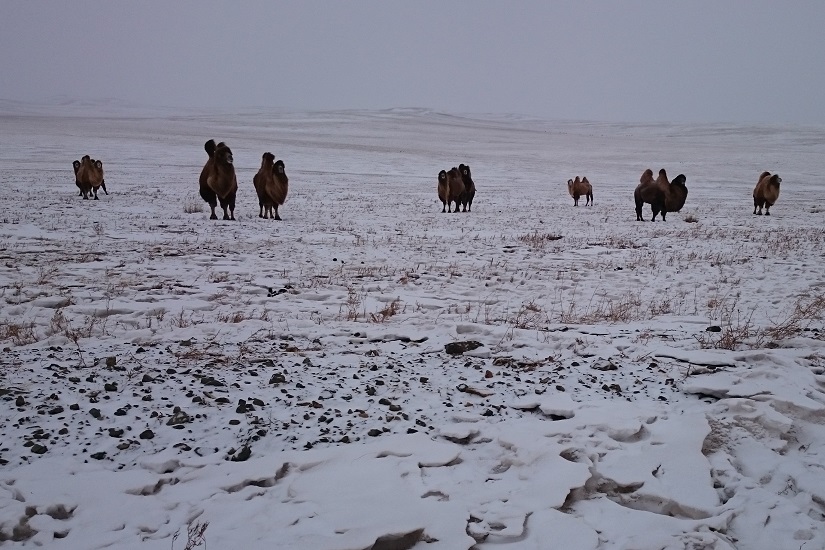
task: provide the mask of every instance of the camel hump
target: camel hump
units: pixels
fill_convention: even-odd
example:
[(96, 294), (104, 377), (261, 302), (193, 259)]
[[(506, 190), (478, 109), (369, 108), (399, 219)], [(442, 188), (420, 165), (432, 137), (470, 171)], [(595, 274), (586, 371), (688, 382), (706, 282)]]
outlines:
[(207, 154), (210, 158), (212, 158), (216, 149), (216, 144), (214, 140), (215, 139), (210, 139), (204, 144), (204, 148)]

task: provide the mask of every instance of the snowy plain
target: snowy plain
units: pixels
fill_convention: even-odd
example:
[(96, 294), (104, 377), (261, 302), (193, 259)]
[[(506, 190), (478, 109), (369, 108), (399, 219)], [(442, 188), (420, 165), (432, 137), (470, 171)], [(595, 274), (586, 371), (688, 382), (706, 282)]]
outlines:
[[(0, 185), (6, 197), (0, 227), (0, 546), (15, 548), (267, 548), (350, 550), (567, 549), (825, 549), (825, 145), (825, 128), (795, 126), (640, 124), (547, 121), (515, 116), (460, 116), (417, 109), (296, 113), (264, 110), (214, 114), (137, 110), (101, 105), (32, 106), (0, 102)], [(232, 147), (239, 186), (235, 222), (210, 220), (196, 185), (210, 137)], [(632, 192), (645, 168), (687, 175), (688, 198), (684, 210), (656, 223), (635, 222)], [(285, 161), (290, 187), (281, 222), (260, 219), (252, 179), (266, 150)], [(477, 192), (471, 213), (442, 213), (436, 194), (437, 172), (464, 162), (472, 167)], [(78, 196), (70, 163), (85, 154), (103, 160), (108, 194), (93, 202)], [(763, 169), (781, 174), (783, 191), (770, 216), (752, 216), (751, 191)], [(594, 184), (594, 206), (574, 207), (565, 182), (579, 174)], [(447, 354), (444, 345), (469, 341), (481, 344), (462, 354)]]

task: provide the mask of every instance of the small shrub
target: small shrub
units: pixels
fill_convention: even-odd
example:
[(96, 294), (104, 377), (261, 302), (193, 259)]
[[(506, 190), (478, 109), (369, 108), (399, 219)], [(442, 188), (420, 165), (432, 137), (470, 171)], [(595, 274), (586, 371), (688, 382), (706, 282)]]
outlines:
[(185, 213), (189, 214), (196, 213), (200, 213), (204, 211), (203, 203), (195, 200), (190, 200), (185, 202), (183, 208)]

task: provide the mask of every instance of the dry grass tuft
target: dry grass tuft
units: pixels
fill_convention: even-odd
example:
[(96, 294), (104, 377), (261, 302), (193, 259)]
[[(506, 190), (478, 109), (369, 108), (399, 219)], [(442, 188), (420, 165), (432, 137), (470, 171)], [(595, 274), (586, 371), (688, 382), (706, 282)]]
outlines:
[(11, 341), (14, 345), (18, 346), (30, 344), (37, 341), (37, 337), (35, 331), (35, 325), (34, 321), (19, 323), (5, 319), (0, 322), (0, 342)]
[(400, 298), (396, 298), (381, 309), (375, 313), (370, 313), (370, 320), (375, 323), (384, 323), (390, 318), (402, 311), (402, 303)]
[(189, 200), (184, 203), (184, 212), (188, 214), (205, 212), (204, 211), (203, 203), (199, 201), (193, 200)]
[(544, 249), (547, 243), (562, 239), (562, 236), (545, 233), (540, 233), (537, 231), (518, 236), (518, 240), (526, 244), (532, 249), (538, 249), (536, 250)]

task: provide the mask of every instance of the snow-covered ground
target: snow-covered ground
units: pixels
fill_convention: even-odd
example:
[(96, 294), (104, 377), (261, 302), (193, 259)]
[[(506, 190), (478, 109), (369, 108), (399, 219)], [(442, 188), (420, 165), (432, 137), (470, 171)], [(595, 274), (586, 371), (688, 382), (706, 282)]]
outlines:
[[(825, 387), (825, 128), (551, 122), (518, 117), (458, 116), (419, 110), (304, 113), (266, 111), (204, 115), (67, 105), (46, 109), (1, 103), (0, 183), (5, 199), (0, 228), (0, 541), (3, 547), (183, 549), (205, 541), (206, 548), (373, 549), (825, 549)], [(240, 188), (235, 222), (211, 221), (196, 189), (207, 138), (226, 141), (233, 151)], [(664, 223), (636, 223), (632, 191), (646, 168), (687, 175), (688, 204)], [(291, 185), (281, 222), (259, 219), (252, 179), (266, 150), (284, 160)], [(477, 189), (472, 213), (442, 214), (436, 194), (437, 172), (463, 162), (471, 165)], [(103, 160), (108, 194), (89, 202), (78, 196), (70, 163), (85, 154)], [(782, 194), (769, 217), (752, 215), (751, 191), (763, 169), (782, 175)], [(574, 208), (565, 183), (578, 174), (594, 185), (595, 206)], [(470, 340), (481, 345), (462, 354), (447, 354), (444, 345)]]

